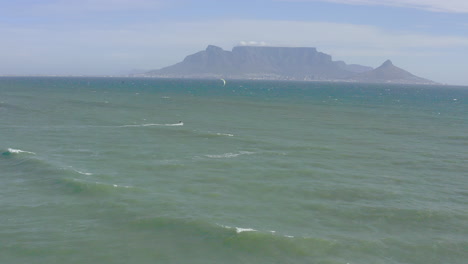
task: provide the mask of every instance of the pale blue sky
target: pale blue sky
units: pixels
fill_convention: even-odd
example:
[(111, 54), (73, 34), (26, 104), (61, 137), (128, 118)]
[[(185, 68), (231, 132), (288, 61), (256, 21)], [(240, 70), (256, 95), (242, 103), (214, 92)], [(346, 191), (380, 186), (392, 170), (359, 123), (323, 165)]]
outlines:
[(443, 83), (468, 85), (468, 0), (237, 0), (233, 1), (197, 0), (14, 0), (0, 0), (0, 75), (11, 74), (23, 75), (28, 74), (89, 75), (115, 74), (137, 69), (156, 69), (179, 62), (187, 55), (205, 49), (210, 43), (228, 50), (242, 42), (263, 43), (270, 46), (307, 46), (332, 55), (333, 59), (376, 67), (389, 58), (394, 64), (419, 76)]

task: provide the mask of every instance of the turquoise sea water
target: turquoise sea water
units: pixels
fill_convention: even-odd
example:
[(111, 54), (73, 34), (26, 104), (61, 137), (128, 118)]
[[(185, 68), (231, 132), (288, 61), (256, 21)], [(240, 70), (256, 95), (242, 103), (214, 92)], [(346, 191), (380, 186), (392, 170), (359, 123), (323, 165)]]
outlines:
[(100, 78), (0, 78), (0, 263), (337, 263), (350, 264), (383, 263), (466, 263), (468, 257), (468, 87), (418, 86), (250, 81), (228, 81), (225, 87), (220, 80), (175, 80)]

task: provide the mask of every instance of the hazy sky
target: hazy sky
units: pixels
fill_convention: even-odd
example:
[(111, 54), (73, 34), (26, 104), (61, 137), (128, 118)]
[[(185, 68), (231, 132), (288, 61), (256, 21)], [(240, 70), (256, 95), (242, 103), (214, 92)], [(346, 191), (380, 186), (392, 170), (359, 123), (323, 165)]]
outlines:
[(210, 43), (228, 50), (242, 43), (248, 43), (275, 46), (298, 46), (315, 47), (320, 51), (330, 54), (336, 60), (376, 67), (389, 58), (394, 64), (419, 76), (443, 83), (468, 85), (468, 0), (235, 0), (229, 1), (215, 0), (11, 0), (0, 0), (0, 74), (70, 74), (74, 75), (87, 74), (95, 75), (124, 73), (134, 69), (157, 69), (181, 61), (185, 56), (205, 49)]

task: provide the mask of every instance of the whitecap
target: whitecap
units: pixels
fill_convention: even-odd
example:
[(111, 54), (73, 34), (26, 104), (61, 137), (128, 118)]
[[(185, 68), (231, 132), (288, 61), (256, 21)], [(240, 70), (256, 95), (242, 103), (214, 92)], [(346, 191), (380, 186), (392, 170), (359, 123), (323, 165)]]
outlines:
[(159, 126), (182, 126), (185, 124), (182, 122), (178, 122), (180, 123), (166, 124), (151, 123), (145, 124), (141, 124), (127, 125), (117, 126), (120, 127), (142, 127)]
[(32, 154), (34, 155), (37, 153), (22, 150), (18, 149), (8, 148), (8, 152), (17, 154), (22, 153)]
[(236, 233), (249, 232), (254, 232), (259, 231), (251, 228), (249, 228), (233, 227), (221, 225), (218, 226), (220, 226), (227, 229), (235, 229), (236, 231)]
[(113, 187), (118, 188), (132, 188), (132, 186), (122, 185), (113, 184)]
[(206, 157), (211, 158), (231, 158), (239, 156), (241, 154), (235, 153), (223, 153), (225, 154), (215, 155), (205, 155)]
[(70, 166), (72, 170), (82, 175), (86, 175), (87, 176), (94, 175), (92, 173), (80, 171), (75, 169)]
[(117, 188), (133, 188), (133, 186), (122, 185), (114, 184), (110, 184), (97, 181), (95, 181), (91, 182), (79, 179), (73, 178), (72, 180), (76, 182), (82, 183), (85, 184), (91, 184), (93, 183), (97, 185), (106, 186), (111, 186)]
[(225, 158), (232, 158), (237, 157), (241, 155), (247, 155), (254, 154), (254, 152), (245, 151), (241, 151), (237, 153), (227, 153), (215, 155), (205, 155), (205, 157), (212, 158), (218, 158), (216, 159)]
[(236, 232), (238, 233), (245, 232), (253, 232), (257, 231), (257, 230), (250, 228), (246, 228), (234, 227), (236, 228)]
[[(217, 224), (217, 225), (227, 229), (235, 229), (237, 234), (244, 232), (263, 232), (252, 228), (250, 228), (234, 227), (222, 225), (221, 224)], [(287, 238), (295, 238), (295, 237), (291, 235), (287, 235), (283, 234), (278, 236), (281, 236)], [(276, 236), (278, 235), (277, 232), (273, 230), (269, 231), (267, 231), (271, 234)]]
[(233, 134), (225, 133), (216, 133), (216, 135), (220, 136), (224, 136), (233, 137), (234, 135)]
[(86, 176), (94, 175), (91, 173), (83, 172), (76, 170), (75, 169), (76, 172), (83, 175), (88, 175)]
[(178, 122), (180, 123), (168, 124), (164, 124), (164, 126), (182, 126), (185, 124), (182, 122)]

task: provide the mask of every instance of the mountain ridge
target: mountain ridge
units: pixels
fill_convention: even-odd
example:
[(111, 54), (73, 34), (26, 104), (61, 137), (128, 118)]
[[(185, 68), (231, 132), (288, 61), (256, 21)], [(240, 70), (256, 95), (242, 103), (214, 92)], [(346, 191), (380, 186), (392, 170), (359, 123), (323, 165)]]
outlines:
[(375, 70), (371, 67), (355, 64), (347, 64), (343, 61), (333, 61), (331, 55), (317, 51), (315, 47), (280, 47), (258, 46), (235, 46), (230, 52), (213, 45), (208, 45), (206, 49), (187, 56), (181, 62), (160, 69), (147, 72), (142, 76), (151, 77), (182, 78), (219, 78), (242, 79), (289, 80), (312, 81), (332, 81), (365, 82), (404, 83), (429, 84), (435, 84), (432, 81), (418, 77), (404, 70), (397, 67), (389, 60)]
[(352, 77), (353, 80), (360, 82), (371, 82), (369, 83), (378, 82), (394, 83), (423, 84), (435, 84), (435, 82), (414, 75), (407, 71), (397, 67), (393, 65), (392, 60), (386, 60), (382, 65), (375, 69), (371, 71), (358, 74)]

